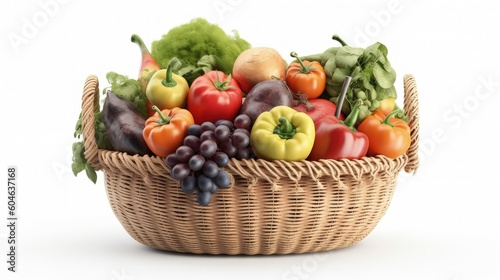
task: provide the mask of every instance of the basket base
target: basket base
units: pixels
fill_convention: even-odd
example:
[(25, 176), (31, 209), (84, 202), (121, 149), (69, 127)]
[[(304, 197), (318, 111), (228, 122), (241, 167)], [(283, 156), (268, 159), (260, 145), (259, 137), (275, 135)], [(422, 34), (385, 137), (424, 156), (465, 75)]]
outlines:
[(264, 182), (250, 190), (243, 180), (236, 178), (235, 186), (229, 189), (218, 191), (213, 197), (210, 205), (205, 207), (198, 205), (195, 194), (185, 194), (175, 182), (164, 183), (166, 178), (155, 179), (147, 185), (143, 180), (126, 175), (113, 172), (105, 172), (105, 185), (112, 210), (128, 234), (139, 243), (157, 250), (184, 253), (218, 255), (278, 255), (328, 251), (353, 246), (365, 238), (375, 227), (387, 211), (394, 192), (396, 181), (395, 177), (390, 178), (385, 185), (365, 186), (359, 189), (339, 188), (332, 184), (324, 184), (324, 188), (307, 188), (288, 190), (271, 191), (271, 186)]

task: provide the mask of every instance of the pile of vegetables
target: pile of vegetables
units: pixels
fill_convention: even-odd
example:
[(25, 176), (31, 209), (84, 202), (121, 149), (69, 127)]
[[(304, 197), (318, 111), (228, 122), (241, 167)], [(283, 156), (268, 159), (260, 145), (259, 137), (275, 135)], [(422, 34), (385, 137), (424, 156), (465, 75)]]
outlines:
[[(337, 36), (332, 37), (342, 45), (330, 48), (323, 53), (300, 56), (293, 51), (289, 54), (293, 59), (289, 64), (273, 47), (253, 47), (235, 33), (233, 37), (225, 34), (218, 26), (200, 18), (172, 29), (159, 40), (153, 42), (151, 53), (138, 35), (131, 35), (131, 41), (139, 46), (141, 53), (141, 67), (137, 77), (131, 78), (111, 71), (106, 76), (109, 86), (103, 90), (104, 104), (102, 110), (95, 117), (96, 140), (99, 148), (143, 156), (156, 156), (162, 158), (171, 169), (170, 176), (179, 181), (181, 189), (187, 193), (195, 192), (200, 205), (208, 205), (212, 194), (221, 189), (229, 187), (229, 176), (224, 169), (230, 158), (295, 161), (306, 160), (314, 161), (326, 159), (356, 159), (378, 155), (395, 158), (404, 154), (410, 146), (410, 131), (403, 110), (397, 107), (394, 83), (396, 74), (387, 57), (389, 51), (382, 43), (376, 43), (364, 49), (349, 46)], [(83, 141), (73, 143), (73, 171), (75, 176), (84, 170), (95, 184), (96, 174), (84, 157)], [(75, 129), (75, 138), (81, 137), (81, 114)]]

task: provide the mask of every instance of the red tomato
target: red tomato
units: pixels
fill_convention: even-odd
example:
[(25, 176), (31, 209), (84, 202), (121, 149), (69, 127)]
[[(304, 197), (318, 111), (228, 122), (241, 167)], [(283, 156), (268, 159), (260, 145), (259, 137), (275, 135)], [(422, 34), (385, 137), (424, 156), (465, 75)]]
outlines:
[(187, 108), (192, 114), (196, 124), (201, 124), (207, 121), (214, 123), (219, 120), (226, 120), (233, 121), (237, 115), (242, 104), (242, 92), (236, 80), (232, 79), (231, 77), (220, 71), (210, 71), (195, 79), (191, 85), (188, 93), (187, 102)]

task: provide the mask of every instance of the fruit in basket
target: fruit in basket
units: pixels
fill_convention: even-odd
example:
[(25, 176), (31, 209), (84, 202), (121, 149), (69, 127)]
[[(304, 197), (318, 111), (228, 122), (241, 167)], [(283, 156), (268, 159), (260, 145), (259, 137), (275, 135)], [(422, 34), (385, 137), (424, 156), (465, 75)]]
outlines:
[(259, 158), (267, 160), (281, 160), (292, 161), (305, 160), (311, 151), (315, 140), (315, 128), (313, 120), (306, 113), (298, 112), (289, 106), (276, 106), (268, 112), (261, 113), (253, 125), (250, 135), (250, 144), (256, 156)]
[(317, 61), (302, 60), (294, 51), (290, 55), (296, 58), (297, 62), (290, 63), (287, 69), (286, 76), (286, 82), (292, 92), (306, 94), (310, 99), (319, 97), (324, 91), (326, 84), (326, 77), (325, 72), (321, 64)]
[[(189, 127), (187, 131), (188, 135), (184, 139), (182, 145), (165, 158), (165, 162), (171, 169), (171, 177), (180, 181), (180, 186), (183, 191), (189, 194), (196, 191), (197, 199), (199, 204), (205, 206), (209, 204), (213, 193), (219, 189), (223, 189), (229, 187), (230, 181), (229, 175), (226, 171), (219, 169), (227, 166), (231, 157), (235, 157), (239, 159), (250, 158), (251, 154), (249, 144), (249, 134), (247, 130), (250, 122), (248, 116), (242, 115), (238, 115), (233, 122), (226, 120), (219, 120), (214, 123), (208, 122), (201, 124), (194, 124)], [(209, 137), (203, 137), (210, 134), (213, 138)], [(245, 129), (248, 133), (242, 133)]]
[(184, 138), (187, 134), (188, 127), (194, 123), (192, 115), (188, 110), (177, 107), (170, 109), (161, 110), (156, 106), (154, 104), (153, 108), (156, 112), (152, 117), (147, 118), (142, 134), (147, 145), (155, 155), (162, 157), (166, 157), (182, 145)]
[(186, 80), (181, 76), (173, 73), (173, 69), (180, 63), (176, 58), (170, 60), (167, 68), (158, 71), (154, 73), (149, 82), (146, 89), (146, 94), (148, 99), (153, 105), (158, 107), (160, 110), (171, 109), (178, 107), (182, 108), (186, 105), (188, 90), (189, 92), (189, 86)]
[(106, 129), (106, 133), (113, 150), (121, 152), (125, 152), (131, 155), (139, 154), (140, 155), (151, 154), (151, 151), (148, 147), (142, 135), (142, 132), (145, 126), (145, 121), (135, 106), (131, 101), (122, 98), (110, 91), (107, 91), (103, 106), (102, 113), (103, 122)]
[(322, 159), (332, 159), (336, 160), (343, 159), (358, 159), (366, 155), (369, 145), (369, 139), (364, 133), (357, 131), (354, 125), (357, 119), (359, 112), (359, 106), (362, 104), (361, 101), (353, 106), (353, 109), (344, 121), (340, 120), (333, 115), (330, 115), (323, 118), (317, 123), (316, 130), (316, 136), (312, 150), (308, 157), (308, 160), (315, 161)]
[(389, 114), (385, 114), (380, 110), (376, 110), (370, 115), (366, 117), (358, 127), (359, 131), (364, 133), (368, 136), (370, 143), (368, 150), (368, 155), (372, 156), (379, 155), (383, 155), (391, 158), (395, 158), (401, 156), (409, 149), (411, 142), (411, 134), (410, 129), (407, 123), (399, 118), (395, 118), (394, 116), (399, 113), (400, 109), (396, 109)]
[(286, 79), (286, 62), (276, 49), (268, 47), (254, 47), (244, 51), (235, 59), (232, 71), (233, 78), (237, 80), (243, 92), (248, 94), (252, 88), (260, 82), (274, 79), (272, 78)]
[(227, 120), (232, 122), (239, 112), (242, 102), (242, 92), (236, 80), (232, 79), (231, 75), (227, 75), (222, 71), (210, 71), (194, 80), (189, 89), (187, 97), (187, 109), (192, 113), (195, 123), (201, 124), (206, 121), (214, 123), (219, 120)]
[(260, 82), (251, 89), (246, 96), (240, 109), (240, 113), (249, 116), (252, 124), (253, 124), (259, 115), (263, 112), (268, 111), (277, 106), (286, 106), (291, 107), (293, 104), (293, 95), (283, 79), (272, 79)]

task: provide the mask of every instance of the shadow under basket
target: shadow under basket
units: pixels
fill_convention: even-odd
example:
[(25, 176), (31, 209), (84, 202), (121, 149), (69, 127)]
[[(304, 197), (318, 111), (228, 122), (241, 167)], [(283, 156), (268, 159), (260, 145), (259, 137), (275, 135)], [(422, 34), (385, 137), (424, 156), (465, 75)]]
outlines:
[(411, 130), (411, 146), (405, 155), (392, 159), (383, 156), (367, 157), (357, 160), (332, 160), (288, 162), (284, 161), (244, 160), (232, 159), (224, 170), (230, 174), (231, 184), (230, 188), (217, 191), (208, 206), (199, 206), (195, 194), (186, 194), (180, 189), (179, 182), (170, 177), (170, 169), (162, 158), (154, 156), (132, 156), (125, 153), (99, 149), (95, 140), (94, 115), (99, 109), (99, 83), (96, 76), (90, 75), (85, 82), (82, 101), (82, 124), (86, 159), (94, 169), (103, 171), (106, 191), (111, 208), (121, 224), (131, 237), (147, 246), (162, 250), (200, 254), (253, 255), (287, 254), (324, 251), (352, 246), (366, 237), (377, 225), (388, 209), (395, 189), (399, 172), (403, 169), (408, 173), (414, 173), (418, 167), (419, 118), (417, 89), (413, 75), (404, 75), (404, 107)]

